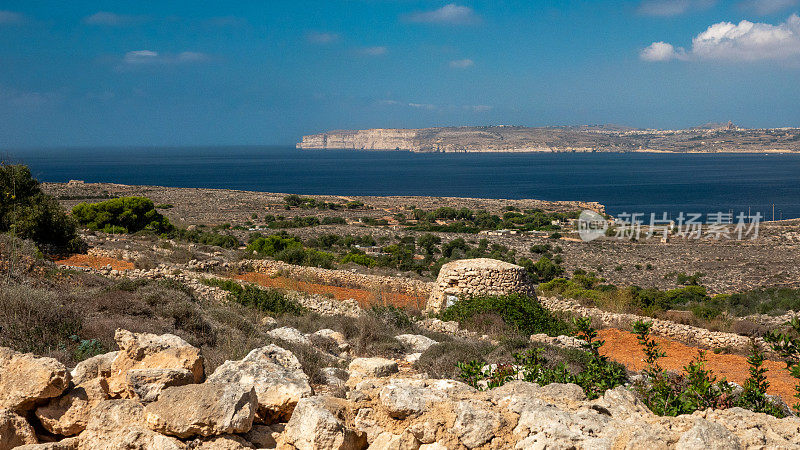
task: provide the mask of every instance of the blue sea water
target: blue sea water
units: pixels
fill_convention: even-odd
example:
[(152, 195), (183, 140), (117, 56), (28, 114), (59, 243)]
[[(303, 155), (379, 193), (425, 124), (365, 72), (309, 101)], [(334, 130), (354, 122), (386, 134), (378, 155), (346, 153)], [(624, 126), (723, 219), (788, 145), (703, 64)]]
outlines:
[(406, 152), (387, 152), (319, 150), (297, 150), (292, 147), (219, 147), (194, 148), (82, 148), (5, 151), (4, 159), (28, 164), (37, 178), (43, 181), (64, 182), (74, 179), (92, 182), (234, 189), (305, 194), (372, 195), (415, 195), (493, 198), (596, 201), (605, 205), (609, 213), (667, 213), (674, 218), (678, 213), (759, 212), (770, 220), (774, 203), (776, 218), (800, 218), (800, 154), (619, 154), (615, 153), (443, 154), (418, 154)]

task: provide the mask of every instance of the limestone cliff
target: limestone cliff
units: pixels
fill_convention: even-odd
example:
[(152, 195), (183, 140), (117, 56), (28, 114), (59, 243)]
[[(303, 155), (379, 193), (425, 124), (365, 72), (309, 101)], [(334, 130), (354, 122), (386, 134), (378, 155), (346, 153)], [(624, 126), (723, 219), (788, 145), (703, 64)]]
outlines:
[(800, 128), (764, 129), (745, 129), (730, 125), (714, 128), (702, 127), (679, 130), (648, 130), (611, 126), (578, 126), (534, 128), (511, 126), (471, 127), (445, 127), (418, 129), (395, 129), (339, 130), (304, 136), (296, 146), (301, 149), (400, 150), (418, 152), (619, 152), (647, 151), (670, 152), (793, 152), (800, 151)]

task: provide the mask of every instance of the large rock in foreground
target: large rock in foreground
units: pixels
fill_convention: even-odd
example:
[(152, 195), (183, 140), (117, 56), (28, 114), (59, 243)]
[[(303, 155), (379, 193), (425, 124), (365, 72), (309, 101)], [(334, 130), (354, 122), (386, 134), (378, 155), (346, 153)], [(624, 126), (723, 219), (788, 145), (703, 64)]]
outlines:
[(150, 428), (161, 433), (183, 438), (195, 436), (212, 436), (235, 433), (245, 433), (251, 429), (257, 405), (257, 397), (252, 387), (246, 388), (237, 384), (204, 383), (168, 388), (161, 392), (159, 399), (145, 408), (145, 421)]
[(69, 386), (71, 378), (70, 373), (64, 365), (52, 358), (38, 358), (30, 354), (22, 354), (7, 348), (0, 347), (0, 409), (7, 409), (23, 412), (34, 408), (36, 404), (51, 398), (60, 396)]
[(38, 441), (35, 433), (33, 429), (24, 418), (9, 410), (5, 409), (0, 409), (0, 450), (5, 450), (10, 449), (27, 444), (36, 444)]
[(72, 436), (81, 432), (86, 428), (92, 409), (101, 402), (107, 399), (108, 393), (107, 381), (103, 378), (95, 378), (71, 389), (63, 396), (52, 400), (46, 405), (36, 409), (35, 414), (44, 428), (51, 433), (64, 436)]
[(302, 398), (309, 397), (312, 393), (308, 376), (304, 373), (301, 365), (296, 357), (289, 351), (274, 345), (264, 347), (252, 350), (242, 361), (227, 361), (217, 368), (213, 374), (208, 378), (208, 382), (217, 383), (235, 383), (248, 389), (254, 388), (258, 400), (257, 421), (269, 424), (278, 421), (285, 421), (289, 419), (298, 401)]
[(330, 397), (317, 396), (303, 399), (298, 403), (294, 413), (285, 430), (284, 442), (292, 445), (299, 450), (315, 450), (319, 449), (342, 450), (359, 450), (367, 447), (366, 434), (347, 428), (343, 419), (346, 408), (345, 401)]
[(169, 334), (157, 335), (146, 333), (133, 333), (128, 330), (116, 330), (115, 339), (121, 349), (111, 365), (111, 375), (109, 379), (109, 393), (113, 396), (135, 397), (134, 386), (128, 385), (128, 372), (135, 369), (184, 369), (191, 372), (194, 383), (201, 383), (204, 378), (204, 360), (199, 350), (177, 336)]

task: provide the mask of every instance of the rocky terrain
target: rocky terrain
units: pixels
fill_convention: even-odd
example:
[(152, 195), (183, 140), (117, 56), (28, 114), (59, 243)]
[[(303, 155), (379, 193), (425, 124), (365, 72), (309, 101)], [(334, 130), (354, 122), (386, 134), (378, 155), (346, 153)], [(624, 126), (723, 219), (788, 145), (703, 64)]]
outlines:
[[(0, 449), (20, 448), (31, 449), (235, 449), (258, 448), (303, 449), (439, 449), (570, 448), (672, 448), (683, 449), (796, 448), (800, 446), (800, 418), (779, 419), (737, 408), (697, 412), (691, 415), (667, 418), (655, 416), (624, 386), (610, 390), (597, 400), (588, 401), (581, 387), (570, 384), (539, 385), (517, 380), (487, 391), (479, 391), (461, 382), (431, 378), (408, 368), (404, 361), (377, 357), (350, 359), (346, 370), (330, 368), (326, 385), (338, 387), (338, 397), (312, 388), (296, 356), (276, 344), (254, 349), (241, 360), (227, 361), (208, 374), (201, 351), (177, 336), (134, 333), (119, 329), (115, 338), (120, 350), (90, 358), (69, 369), (55, 360), (0, 348)], [(423, 336), (396, 336), (415, 351), (439, 344)], [(348, 344), (332, 330), (320, 330), (313, 334), (341, 346)], [(271, 331), (288, 339), (309, 339), (297, 330), (284, 328)]]
[(573, 126), (532, 128), (512, 126), (466, 127), (449, 127), (418, 129), (393, 129), (339, 130), (304, 136), (296, 148), (306, 149), (402, 150), (416, 152), (618, 152), (645, 151), (676, 152), (789, 152), (800, 151), (800, 129), (794, 128), (766, 129), (743, 129), (730, 124), (724, 125), (715, 125), (679, 130), (648, 130), (609, 126)]

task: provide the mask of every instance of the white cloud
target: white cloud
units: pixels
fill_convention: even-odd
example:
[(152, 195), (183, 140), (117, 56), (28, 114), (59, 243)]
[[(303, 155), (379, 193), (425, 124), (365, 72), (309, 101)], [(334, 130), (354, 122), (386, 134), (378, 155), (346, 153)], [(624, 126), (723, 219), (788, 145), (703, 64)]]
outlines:
[(324, 32), (311, 32), (306, 35), (306, 40), (311, 43), (321, 45), (333, 43), (340, 39), (340, 35), (336, 33)]
[(374, 46), (372, 47), (365, 47), (360, 49), (358, 53), (369, 56), (381, 56), (387, 54), (388, 50), (386, 46)]
[(437, 109), (436, 105), (430, 104), (412, 103), (408, 103), (408, 106), (412, 107), (412, 108), (428, 110), (433, 110)]
[(726, 22), (720, 22), (712, 25), (706, 30), (693, 38), (691, 50), (685, 51), (663, 42), (655, 42), (640, 53), (641, 58), (648, 61), (662, 61), (672, 59), (733, 61), (784, 60), (800, 59), (800, 17), (794, 13), (785, 22), (775, 25), (764, 23), (755, 23), (744, 20), (737, 24)]
[(407, 16), (408, 21), (420, 23), (429, 23), (444, 24), (465, 25), (480, 23), (481, 19), (472, 8), (451, 3), (435, 10), (429, 11), (422, 11), (413, 13)]
[(800, 2), (797, 0), (744, 0), (739, 3), (739, 5), (742, 9), (753, 12), (759, 15), (767, 15), (772, 14), (797, 6)]
[(681, 49), (676, 50), (673, 45), (663, 42), (654, 42), (640, 52), (640, 56), (643, 60), (652, 62), (657, 61), (666, 61), (679, 58), (684, 56), (685, 52)]
[(4, 10), (0, 10), (0, 24), (15, 24), (24, 22), (24, 17), (22, 14), (10, 11)]
[(717, 3), (716, 0), (644, 0), (639, 4), (638, 11), (639, 14), (650, 16), (665, 17), (671, 17), (680, 15), (691, 11), (708, 9), (712, 7)]
[(203, 53), (186, 51), (176, 54), (161, 54), (157, 52), (149, 50), (140, 50), (136, 51), (130, 51), (125, 54), (123, 58), (123, 63), (130, 66), (156, 65), (179, 64), (185, 64), (201, 62), (209, 60), (209, 56)]
[(459, 60), (453, 60), (449, 62), (449, 66), (452, 68), (456, 68), (461, 69), (468, 68), (474, 66), (474, 61), (470, 59), (461, 59)]
[(131, 24), (143, 20), (143, 18), (139, 16), (134, 16), (118, 14), (111, 12), (101, 11), (84, 18), (83, 23), (88, 25), (109, 26), (122, 26)]

